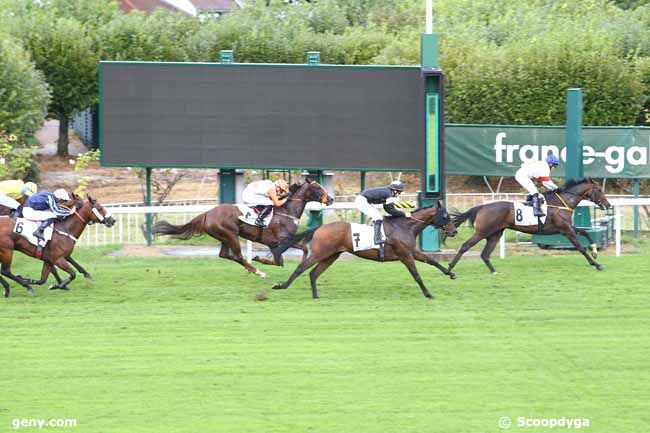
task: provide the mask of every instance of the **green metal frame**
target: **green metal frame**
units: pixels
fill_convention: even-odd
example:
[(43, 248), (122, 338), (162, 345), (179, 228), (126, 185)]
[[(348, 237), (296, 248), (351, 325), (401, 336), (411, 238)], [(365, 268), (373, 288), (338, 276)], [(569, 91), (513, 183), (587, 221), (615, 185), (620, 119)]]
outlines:
[[(439, 153), (438, 149), (439, 145), (440, 132), (438, 128), (439, 122), (439, 93), (426, 92), (426, 118), (425, 122), (426, 134), (426, 160), (425, 177), (426, 181), (424, 187), (425, 191), (429, 193), (440, 193), (440, 168)], [(431, 174), (435, 174), (435, 188), (430, 190), (428, 179)], [(433, 120), (431, 118), (431, 100), (433, 99), (435, 108), (435, 112)], [(432, 126), (434, 126), (433, 133), (433, 144), (431, 141), (431, 136)], [(431, 148), (433, 145), (433, 162), (431, 159)], [(433, 169), (430, 165), (434, 165)]]

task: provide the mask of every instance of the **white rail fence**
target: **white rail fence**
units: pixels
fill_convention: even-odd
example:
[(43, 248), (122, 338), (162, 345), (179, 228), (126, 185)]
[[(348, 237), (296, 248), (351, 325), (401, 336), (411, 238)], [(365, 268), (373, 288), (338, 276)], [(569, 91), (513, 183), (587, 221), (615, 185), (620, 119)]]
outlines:
[[(159, 206), (143, 206), (137, 203), (128, 203), (108, 205), (103, 206), (111, 212), (116, 220), (115, 226), (110, 229), (98, 224), (88, 227), (79, 241), (80, 245), (94, 246), (112, 244), (146, 244), (145, 230), (147, 213), (154, 215), (154, 221), (165, 220), (173, 224), (180, 225), (185, 224), (195, 217), (213, 208), (217, 203), (213, 200), (182, 200)], [(616, 222), (616, 251), (620, 254), (621, 231), (632, 230), (633, 224), (633, 207), (650, 206), (650, 198), (634, 198), (630, 196), (609, 196), (609, 200), (614, 207)], [(334, 205), (323, 208), (319, 203), (309, 203), (307, 210), (323, 209), (325, 222), (340, 220), (359, 222), (360, 214), (352, 202), (352, 196), (337, 197)], [(521, 194), (447, 194), (447, 206), (451, 208), (466, 209), (486, 202), (498, 200), (520, 200), (525, 196)], [(650, 224), (647, 218), (640, 218), (640, 231), (650, 231)], [(414, 201), (416, 197), (412, 195), (403, 197), (407, 200)], [(582, 203), (590, 206), (589, 202)], [(303, 218), (307, 219), (306, 212)]]

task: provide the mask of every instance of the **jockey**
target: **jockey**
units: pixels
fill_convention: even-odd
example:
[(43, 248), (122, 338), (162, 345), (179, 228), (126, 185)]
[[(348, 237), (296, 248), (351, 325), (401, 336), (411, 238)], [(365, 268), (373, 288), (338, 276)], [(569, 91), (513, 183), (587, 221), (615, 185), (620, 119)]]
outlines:
[(399, 216), (411, 217), (410, 212), (403, 212), (395, 208), (395, 203), (399, 201), (399, 195), (404, 191), (404, 187), (401, 181), (397, 180), (392, 182), (388, 186), (363, 190), (356, 198), (355, 203), (358, 209), (365, 215), (372, 219), (374, 227), (374, 242), (378, 245), (384, 243), (381, 236), (381, 225), (383, 218), (382, 214), (371, 204), (383, 204), (383, 208), (389, 215), (398, 217)]
[(29, 198), (32, 194), (36, 193), (38, 189), (36, 184), (32, 182), (23, 183), (21, 180), (7, 180), (0, 183), (0, 204), (9, 208), (15, 211), (14, 214), (19, 215), (21, 210), (21, 208), (27, 198)]
[(541, 208), (541, 204), (540, 195), (533, 181), (541, 182), (543, 187), (548, 191), (552, 191), (558, 188), (551, 179), (550, 174), (551, 170), (559, 165), (561, 160), (556, 156), (552, 154), (547, 156), (546, 161), (531, 161), (523, 163), (515, 175), (515, 178), (520, 185), (528, 191), (529, 195), (528, 200), (532, 200), (534, 213), (535, 217), (541, 217), (545, 216)]
[(37, 238), (44, 242), (44, 230), (58, 218), (64, 218), (72, 214), (71, 210), (59, 204), (71, 200), (70, 196), (65, 189), (57, 189), (54, 193), (46, 192), (42, 192), (34, 194), (28, 199), (23, 210), (24, 218), (35, 221), (42, 221), (38, 229), (32, 234)]
[(289, 190), (289, 184), (283, 179), (279, 179), (274, 182), (267, 180), (256, 181), (249, 184), (244, 190), (242, 194), (242, 199), (245, 204), (252, 207), (262, 206), (263, 208), (259, 213), (255, 223), (257, 226), (264, 227), (264, 220), (274, 207), (279, 207), (285, 204)]

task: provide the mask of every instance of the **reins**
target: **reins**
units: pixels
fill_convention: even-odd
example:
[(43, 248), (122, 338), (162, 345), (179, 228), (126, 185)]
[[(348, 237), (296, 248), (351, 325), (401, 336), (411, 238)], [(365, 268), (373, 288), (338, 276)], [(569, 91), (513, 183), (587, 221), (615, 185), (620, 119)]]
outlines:
[[(569, 207), (569, 206), (563, 198), (556, 192), (555, 195), (561, 202), (564, 206), (559, 206), (555, 205), (547, 204), (547, 208), (548, 207), (556, 208), (562, 210), (566, 210), (572, 213), (574, 212), (574, 209)], [(578, 196), (580, 195), (573, 193), (569, 193)]]

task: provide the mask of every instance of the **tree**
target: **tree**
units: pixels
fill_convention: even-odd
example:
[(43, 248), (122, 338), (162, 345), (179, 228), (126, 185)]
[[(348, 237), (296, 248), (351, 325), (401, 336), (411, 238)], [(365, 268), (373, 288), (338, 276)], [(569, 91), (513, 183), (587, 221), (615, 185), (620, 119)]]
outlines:
[(47, 108), (50, 98), (47, 86), (42, 76), (35, 68), (27, 52), (20, 46), (18, 42), (7, 37), (0, 37), (0, 129), (6, 133), (22, 139), (31, 135), (42, 123), (47, 112)]
[(59, 120), (59, 135), (57, 145), (57, 155), (64, 156), (68, 155), (68, 126), (72, 114), (93, 104), (97, 99), (97, 66), (99, 55), (93, 40), (86, 32), (84, 26), (74, 19), (56, 18), (48, 13), (39, 13), (27, 18), (21, 35), (25, 45), (31, 53), (37, 67), (43, 74), (51, 89), (52, 100), (49, 106), (49, 114)]

